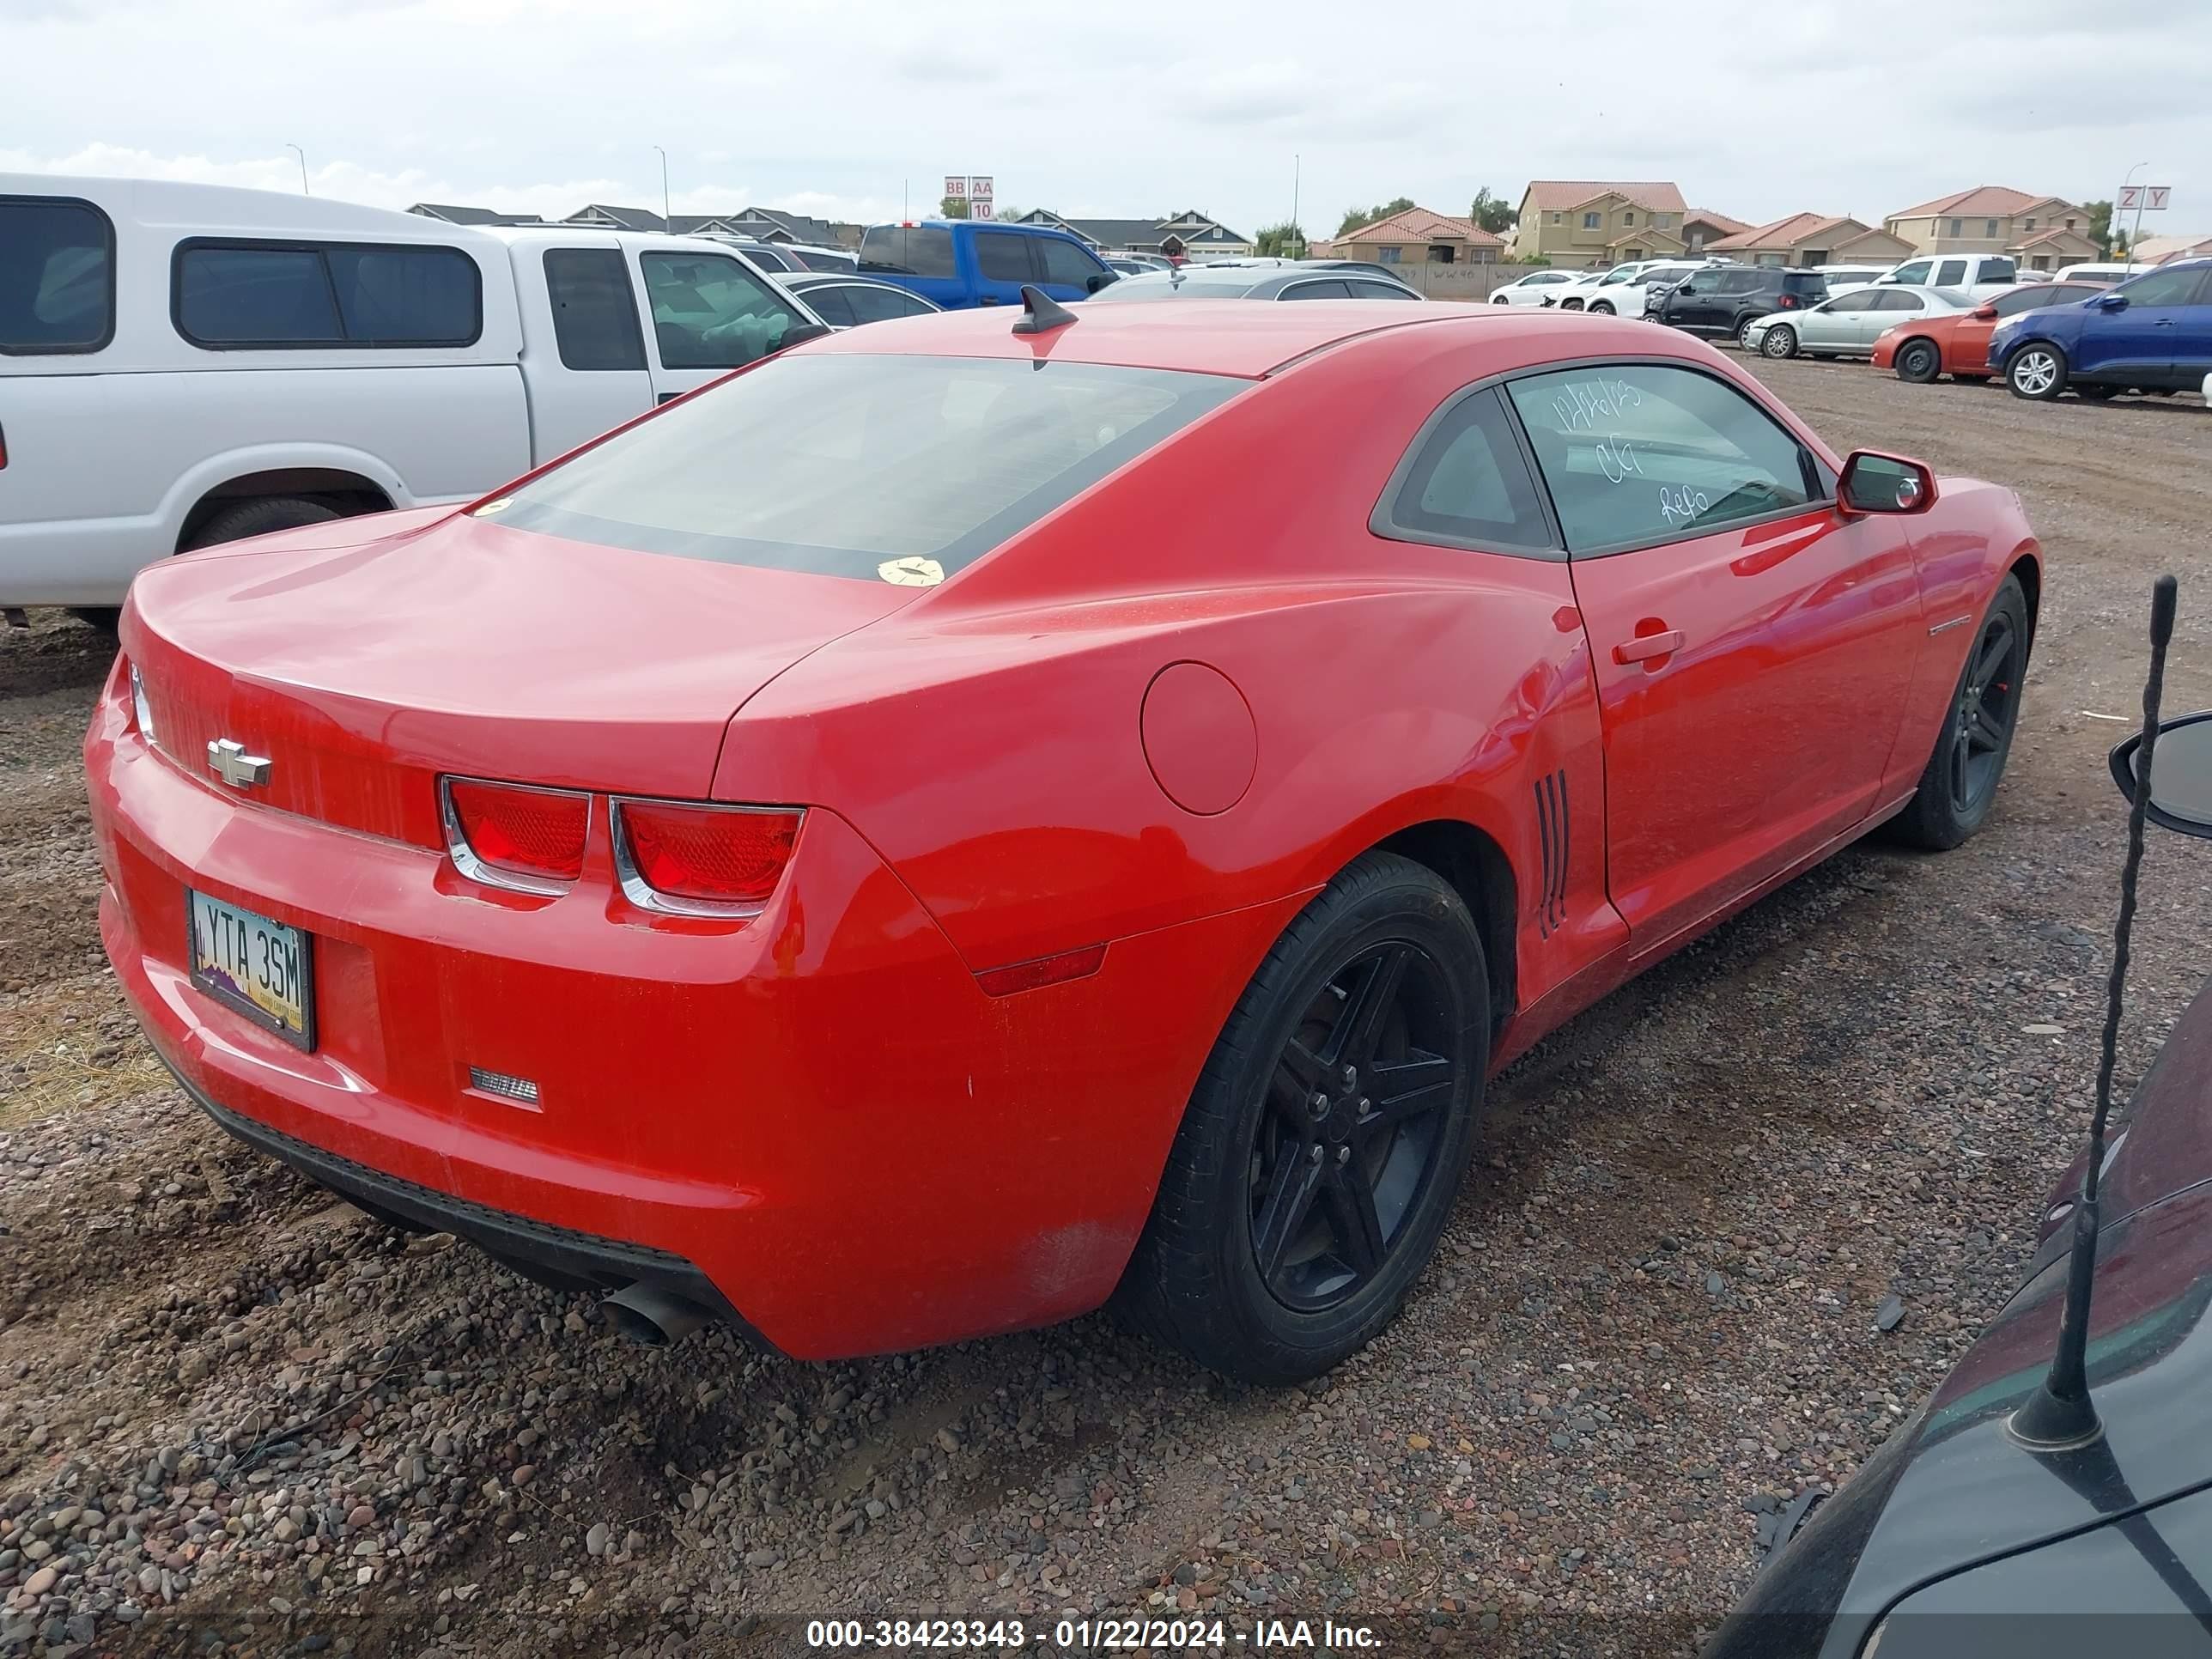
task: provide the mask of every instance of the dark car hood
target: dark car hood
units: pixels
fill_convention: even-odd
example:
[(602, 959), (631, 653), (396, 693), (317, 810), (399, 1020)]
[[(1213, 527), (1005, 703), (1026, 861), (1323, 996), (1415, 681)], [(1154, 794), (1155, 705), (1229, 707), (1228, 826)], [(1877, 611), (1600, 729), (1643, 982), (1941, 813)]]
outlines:
[[(1854, 1655), (1875, 1619), (1916, 1589), (2212, 1483), (2212, 990), (2196, 999), (2130, 1104), (2129, 1142), (2111, 1164), (2091, 1322), (2089, 1380), (2106, 1434), (2084, 1452), (2033, 1456), (2009, 1438), (2005, 1421), (2042, 1381), (2054, 1347), (2064, 1294), (2068, 1228), (2038, 1258), (2043, 1262), (1912, 1419), (1810, 1522), (1755, 1584), (1708, 1656), (1770, 1653)], [(2130, 1168), (2125, 1200), (2118, 1178), (2123, 1163)]]

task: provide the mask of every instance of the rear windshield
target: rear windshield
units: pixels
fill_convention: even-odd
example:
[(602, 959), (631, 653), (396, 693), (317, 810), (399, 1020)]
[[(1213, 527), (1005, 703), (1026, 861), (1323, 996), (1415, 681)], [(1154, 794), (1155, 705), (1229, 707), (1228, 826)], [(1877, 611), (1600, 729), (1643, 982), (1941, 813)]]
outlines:
[(957, 276), (951, 232), (944, 227), (878, 226), (864, 232), (857, 268), (916, 276), (949, 278)]
[(612, 438), (478, 511), (510, 527), (635, 550), (910, 585), (941, 581), (1248, 385), (1221, 376), (1058, 362), (811, 353), (769, 363)]

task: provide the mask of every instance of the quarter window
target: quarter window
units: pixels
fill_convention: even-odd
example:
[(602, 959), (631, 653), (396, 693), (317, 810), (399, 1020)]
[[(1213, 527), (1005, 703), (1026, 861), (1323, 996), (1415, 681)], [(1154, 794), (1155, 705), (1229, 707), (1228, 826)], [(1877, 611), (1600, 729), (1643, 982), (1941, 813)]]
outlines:
[(1531, 442), (1570, 550), (1577, 556), (1618, 550), (1718, 529), (1804, 506), (1816, 498), (1816, 472), (1799, 442), (1751, 400), (1716, 378), (1664, 365), (1621, 364), (1544, 374), (1511, 381), (1507, 388)]
[(547, 249), (542, 258), (559, 355), (564, 368), (579, 372), (643, 371), (647, 367), (635, 295), (623, 255), (615, 248)]
[(1520, 446), (1495, 388), (1484, 388), (1451, 403), (1432, 423), (1371, 525), (1376, 533), (1397, 538), (1481, 549), (1547, 550), (1557, 547)]
[(482, 332), (482, 278), (476, 262), (458, 248), (278, 241), (223, 242), (197, 240), (179, 244), (173, 265), (173, 318), (179, 334), (193, 343), (213, 349), (461, 347), (474, 343)]
[(1307, 301), (1349, 298), (1349, 289), (1342, 280), (1324, 279), (1296, 283), (1285, 289), (1277, 297), (1284, 301)]
[(779, 349), (786, 331), (804, 319), (768, 283), (732, 257), (710, 254), (649, 252), (639, 256), (661, 362), (668, 369), (730, 368), (750, 363)]
[(101, 211), (87, 202), (66, 198), (0, 197), (0, 355), (74, 355), (100, 349), (112, 336), (115, 308), (114, 239), (110, 222)]

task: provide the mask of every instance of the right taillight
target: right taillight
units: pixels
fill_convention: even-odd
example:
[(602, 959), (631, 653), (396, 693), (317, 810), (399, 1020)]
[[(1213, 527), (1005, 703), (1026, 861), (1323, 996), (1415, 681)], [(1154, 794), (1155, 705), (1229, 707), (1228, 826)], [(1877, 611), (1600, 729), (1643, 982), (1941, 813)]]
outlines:
[(751, 915), (765, 907), (788, 864), (804, 813), (796, 809), (695, 804), (620, 798), (612, 801), (611, 819), (617, 869), (627, 896), (642, 908), (671, 914), (723, 917)]
[(449, 777), (442, 781), (444, 818), (449, 852), (463, 874), (491, 884), (539, 894), (562, 893), (581, 873), (588, 831), (591, 797), (586, 793)]

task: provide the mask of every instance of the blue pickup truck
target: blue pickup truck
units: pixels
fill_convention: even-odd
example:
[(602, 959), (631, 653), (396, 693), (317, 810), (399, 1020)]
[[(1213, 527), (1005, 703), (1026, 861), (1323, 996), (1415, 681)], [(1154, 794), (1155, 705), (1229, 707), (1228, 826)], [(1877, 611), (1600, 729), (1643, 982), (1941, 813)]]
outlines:
[(1080, 239), (1051, 226), (971, 220), (927, 220), (871, 226), (863, 234), (859, 257), (860, 272), (908, 289), (948, 310), (991, 305), (1019, 305), (1024, 285), (1036, 286), (1057, 301), (1082, 300), (1114, 281), (1117, 276)]

